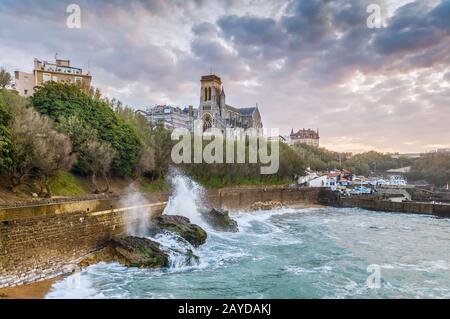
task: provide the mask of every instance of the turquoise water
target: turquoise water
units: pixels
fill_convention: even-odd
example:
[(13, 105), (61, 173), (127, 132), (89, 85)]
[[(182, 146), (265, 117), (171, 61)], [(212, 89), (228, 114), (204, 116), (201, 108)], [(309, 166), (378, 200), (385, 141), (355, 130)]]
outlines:
[[(54, 284), (46, 298), (450, 298), (450, 221), (426, 216), (372, 212), (359, 209), (310, 208), (306, 209), (285, 209), (273, 211), (250, 213), (240, 213), (232, 216), (239, 222), (240, 232), (234, 234), (213, 232), (208, 228), (209, 237), (205, 245), (195, 250), (201, 261), (198, 266), (188, 267), (174, 259), (172, 268), (164, 270), (153, 270), (126, 268), (119, 265), (102, 263), (87, 268), (81, 272)], [(369, 288), (366, 281), (370, 273), (366, 270), (370, 264), (380, 269), (380, 288)], [(166, 246), (181, 245), (173, 238), (161, 235), (156, 239)]]

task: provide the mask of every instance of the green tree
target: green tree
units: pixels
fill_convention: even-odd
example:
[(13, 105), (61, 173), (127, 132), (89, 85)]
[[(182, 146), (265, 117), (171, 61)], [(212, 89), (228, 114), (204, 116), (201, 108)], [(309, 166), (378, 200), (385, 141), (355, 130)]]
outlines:
[[(116, 103), (119, 105), (116, 109), (116, 113), (132, 128), (139, 139), (142, 146), (139, 155), (139, 160), (136, 165), (135, 170), (135, 177), (136, 177), (150, 173), (156, 169), (155, 158), (155, 150), (161, 146), (154, 143), (160, 144), (154, 139), (153, 134), (152, 127), (147, 119), (141, 114), (128, 107), (121, 107), (122, 103), (120, 101)], [(161, 136), (157, 138), (164, 138)], [(158, 130), (156, 133), (160, 133)]]
[[(53, 129), (53, 125), (50, 119), (42, 116), (37, 118), (36, 124), (42, 125), (39, 129), (33, 127), (29, 130), (37, 133), (33, 145), (33, 156), (34, 176), (40, 188), (39, 196), (52, 197), (52, 191), (49, 183), (49, 179), (60, 171), (67, 170), (71, 168), (76, 156), (72, 152), (72, 146), (69, 138)], [(27, 109), (31, 112), (35, 112), (33, 109)]]
[[(67, 118), (60, 118), (57, 127), (59, 131), (65, 134), (71, 139), (73, 146), (73, 150), (77, 155), (77, 161), (74, 167), (75, 172), (82, 175), (90, 175), (92, 183), (94, 187), (94, 192), (107, 192), (109, 189), (109, 173), (114, 155), (114, 151), (109, 143), (99, 141), (97, 131), (93, 129), (84, 123), (76, 116), (71, 116)], [(107, 184), (106, 189), (100, 191), (97, 181), (97, 176), (102, 176)]]
[(420, 180), (422, 179), (438, 187), (443, 186), (450, 182), (450, 154), (446, 153), (429, 153), (414, 162), (411, 168), (411, 173), (407, 174), (409, 179)]
[(10, 126), (11, 120), (11, 115), (9, 111), (0, 99), (0, 172), (6, 170), (12, 165), (13, 161), (12, 155), (13, 155)]
[(84, 92), (74, 84), (49, 82), (38, 88), (31, 99), (33, 106), (41, 113), (49, 116), (56, 121), (62, 118), (73, 116), (77, 117), (84, 123), (97, 131), (99, 141), (109, 143), (114, 150), (114, 156), (112, 164), (112, 172), (120, 176), (132, 176), (135, 168), (139, 161), (139, 157), (141, 150), (141, 144), (138, 137), (132, 127), (126, 123), (120, 116), (111, 109), (107, 102), (95, 98)]
[(151, 147), (154, 153), (154, 167), (150, 174), (152, 178), (163, 178), (167, 172), (171, 163), (171, 151), (174, 143), (171, 139), (171, 132), (165, 128), (161, 125), (157, 125), (152, 131), (151, 140)]
[[(191, 164), (181, 164), (180, 167), (190, 176), (208, 186), (219, 187), (242, 184), (256, 184), (265, 185), (273, 183), (280, 184), (285, 184), (293, 182), (295, 177), (299, 175), (303, 175), (305, 170), (305, 163), (296, 152), (284, 143), (279, 143), (279, 168), (277, 173), (273, 174), (261, 174), (261, 166), (267, 166), (267, 164), (258, 163), (249, 163), (250, 144), (248, 138), (245, 143), (245, 163), (237, 163), (237, 156), (238, 148), (236, 144), (234, 147), (234, 163), (226, 163), (225, 160), (227, 155), (226, 140), (223, 141), (224, 147), (224, 163), (215, 163), (211, 164), (199, 163), (193, 163), (193, 158)], [(269, 142), (268, 147), (269, 154), (271, 152), (271, 146)], [(210, 142), (208, 141), (203, 141), (203, 147)], [(191, 149), (191, 155), (195, 154)]]
[(60, 170), (66, 170), (70, 168), (74, 158), (71, 151), (72, 147), (69, 138), (55, 130), (51, 119), (38, 113), (32, 108), (22, 104), (9, 104), (10, 110), (12, 114), (11, 133), (11, 139), (13, 146), (13, 161), (8, 170), (8, 174), (13, 192), (17, 192), (20, 186), (30, 181), (37, 181), (41, 190), (41, 195), (51, 196), (51, 190), (48, 183), (48, 179), (53, 176)]
[[(110, 187), (109, 179), (108, 174), (110, 170), (114, 154), (114, 150), (112, 149), (111, 145), (107, 143), (103, 143), (96, 140), (87, 141), (83, 147), (82, 152), (91, 172), (91, 181), (95, 188), (95, 192), (108, 192)], [(96, 178), (98, 176), (102, 176), (106, 183), (106, 188), (100, 191)]]
[(11, 83), (12, 79), (11, 74), (8, 72), (3, 68), (1, 68), (0, 71), (0, 88), (4, 89)]

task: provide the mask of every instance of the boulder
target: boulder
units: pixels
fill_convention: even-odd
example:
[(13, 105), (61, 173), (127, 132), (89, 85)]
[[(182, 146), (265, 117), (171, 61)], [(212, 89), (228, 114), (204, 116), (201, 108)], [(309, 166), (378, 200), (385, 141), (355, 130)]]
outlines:
[(78, 262), (77, 267), (84, 268), (102, 262), (118, 262), (125, 266), (131, 267), (152, 268), (163, 267), (170, 266), (169, 257), (170, 252), (183, 256), (185, 265), (191, 266), (199, 264), (199, 257), (190, 249), (183, 250), (171, 248), (165, 248), (170, 251), (161, 250), (159, 244), (148, 239), (135, 237), (115, 237), (110, 240), (107, 246), (97, 251), (86, 256)]
[(260, 202), (255, 202), (255, 203), (251, 205), (250, 209), (254, 211), (261, 210), (268, 210), (282, 208), (283, 206), (283, 204), (281, 202), (277, 201), (267, 201), (263, 202), (259, 201)]
[(200, 264), (199, 263), (200, 258), (196, 255), (194, 253), (192, 250), (193, 249), (187, 249), (186, 251), (182, 251), (177, 249), (170, 248), (170, 250), (176, 254), (181, 255), (184, 259), (183, 264), (188, 266), (192, 266)]
[(123, 265), (130, 267), (153, 268), (166, 267), (169, 263), (168, 255), (160, 249), (160, 244), (149, 239), (131, 236), (122, 236), (120, 237), (114, 237), (109, 241), (108, 248), (113, 260), (117, 261)]
[(215, 230), (227, 232), (237, 232), (239, 231), (237, 222), (229, 216), (229, 212), (225, 210), (212, 208), (211, 210), (203, 212), (202, 215), (203, 219), (215, 229)]
[(196, 255), (194, 253), (191, 249), (188, 249), (185, 254), (186, 256), (186, 264), (189, 265), (198, 265), (199, 263), (199, 257)]
[(190, 223), (190, 220), (186, 217), (174, 215), (162, 215), (155, 218), (154, 220), (152, 232), (160, 230), (165, 230), (174, 233), (183, 238), (193, 246), (197, 247), (205, 243), (207, 237), (207, 233), (200, 226)]
[(79, 261), (78, 266), (82, 268), (83, 268), (102, 262), (114, 262), (116, 261), (114, 256), (113, 255), (109, 246), (107, 246), (99, 250), (89, 254)]

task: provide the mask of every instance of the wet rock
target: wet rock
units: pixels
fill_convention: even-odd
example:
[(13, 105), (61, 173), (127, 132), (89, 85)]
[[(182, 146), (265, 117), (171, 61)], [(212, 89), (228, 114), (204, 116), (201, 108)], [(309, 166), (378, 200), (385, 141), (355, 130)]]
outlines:
[(109, 242), (108, 247), (108, 251), (112, 259), (126, 266), (130, 267), (153, 268), (166, 267), (169, 263), (168, 255), (160, 249), (160, 244), (149, 239), (131, 236), (125, 236), (121, 237), (113, 237)]
[(83, 268), (102, 262), (112, 262), (116, 261), (111, 250), (109, 246), (108, 246), (99, 250), (84, 257), (78, 264), (79, 267)]
[(212, 226), (215, 230), (227, 232), (237, 232), (239, 231), (237, 222), (230, 217), (228, 211), (214, 208), (210, 210), (203, 212), (202, 216), (205, 221)]
[(199, 263), (199, 257), (196, 255), (194, 253), (191, 249), (188, 249), (185, 254), (186, 254), (186, 264), (189, 265), (198, 265)]
[(170, 251), (171, 250), (175, 253), (182, 256), (183, 258), (183, 265), (191, 266), (198, 265), (199, 263), (200, 258), (196, 255), (194, 253), (192, 250), (193, 249), (187, 249), (186, 251), (182, 251), (177, 249), (172, 249), (171, 247)]
[(194, 246), (197, 247), (205, 243), (207, 238), (207, 234), (200, 226), (190, 223), (190, 220), (186, 217), (174, 215), (162, 215), (157, 217), (153, 220), (154, 224), (153, 229), (151, 229), (152, 232), (160, 230), (165, 230), (174, 233), (178, 235)]
[(67, 264), (62, 267), (62, 272), (65, 274), (69, 274), (74, 273), (80, 271), (80, 266), (76, 264)]
[(264, 202), (258, 201), (260, 202), (255, 202), (255, 203), (251, 205), (250, 209), (254, 211), (261, 210), (269, 210), (273, 209), (282, 208), (283, 206), (283, 204), (281, 202), (277, 201), (268, 201)]

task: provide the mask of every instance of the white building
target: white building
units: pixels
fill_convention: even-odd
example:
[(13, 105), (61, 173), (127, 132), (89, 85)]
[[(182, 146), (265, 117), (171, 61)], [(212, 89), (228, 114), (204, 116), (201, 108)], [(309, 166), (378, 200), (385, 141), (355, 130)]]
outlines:
[(308, 187), (322, 187), (331, 188), (331, 190), (336, 190), (337, 186), (337, 177), (332, 177), (327, 175), (323, 175), (309, 181), (307, 184)]
[(28, 73), (20, 71), (15, 71), (15, 82), (13, 86), (16, 91), (18, 91), (19, 95), (26, 97), (32, 96), (34, 92), (35, 81), (34, 74), (32, 73)]
[(296, 132), (292, 129), (290, 134), (289, 137), (289, 144), (292, 145), (299, 145), (304, 144), (312, 146), (319, 147), (319, 142), (320, 138), (319, 134), (319, 130), (315, 131), (310, 129), (303, 129), (299, 130)]
[(166, 128), (170, 130), (177, 128), (184, 128), (191, 129), (191, 124), (197, 110), (195, 110), (191, 107), (182, 109), (181, 108), (168, 105), (159, 105), (147, 108), (145, 111), (141, 110), (136, 111), (145, 116), (149, 121), (152, 125), (156, 125), (161, 124)]
[(14, 71), (15, 79), (13, 87), (20, 95), (26, 97), (34, 95), (34, 88), (40, 86), (49, 81), (71, 83), (81, 85), (88, 88), (91, 85), (92, 77), (89, 73), (84, 73), (81, 68), (71, 66), (70, 60), (56, 59), (55, 62), (42, 61), (35, 58), (34, 61), (34, 69), (32, 73), (30, 73), (19, 71)]

